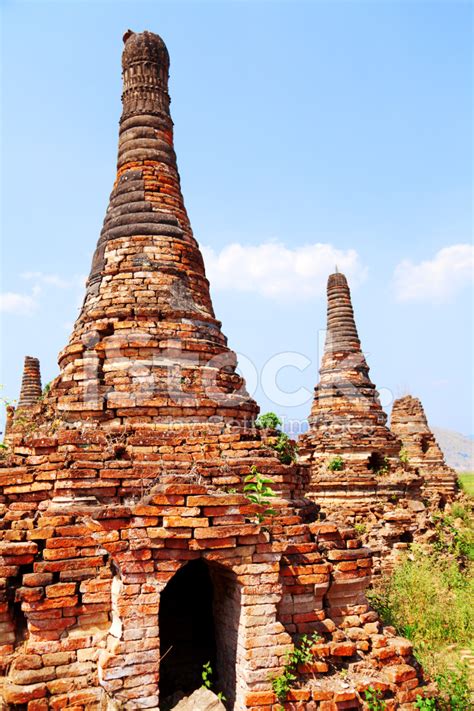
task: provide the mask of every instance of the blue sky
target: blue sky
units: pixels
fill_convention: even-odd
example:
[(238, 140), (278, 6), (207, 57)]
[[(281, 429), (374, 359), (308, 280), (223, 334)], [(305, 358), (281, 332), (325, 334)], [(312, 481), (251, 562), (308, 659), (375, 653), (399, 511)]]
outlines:
[[(45, 383), (57, 374), (57, 353), (66, 343), (83, 295), (82, 279), (88, 272), (114, 178), (121, 88), (120, 63), (123, 31), (149, 29), (163, 35), (171, 54), (170, 87), (176, 146), (184, 196), (196, 237), (203, 247), (216, 312), (230, 343), (261, 382), (286, 362), (277, 379), (282, 390), (311, 392), (317, 380), (318, 347), (325, 324), (325, 282), (336, 261), (351, 281), (357, 324), (373, 377), (388, 408), (391, 398), (410, 392), (422, 399), (431, 424), (472, 434), (472, 132), (472, 6), (466, 2), (159, 2), (21, 2), (2, 0), (2, 302), (2, 381), (6, 398), (17, 397), (25, 354), (40, 356)], [(264, 411), (272, 409), (291, 419), (303, 419), (311, 407), (307, 395), (275, 401), (261, 383), (255, 394)], [(287, 351), (301, 355), (277, 359), (275, 355)]]

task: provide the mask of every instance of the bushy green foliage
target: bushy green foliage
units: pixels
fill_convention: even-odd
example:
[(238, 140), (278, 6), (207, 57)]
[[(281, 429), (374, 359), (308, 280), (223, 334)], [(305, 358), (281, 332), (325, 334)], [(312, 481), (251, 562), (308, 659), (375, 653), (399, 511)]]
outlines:
[(280, 703), (283, 703), (287, 698), (288, 694), (290, 690), (297, 678), (298, 677), (286, 668), (283, 673), (272, 680), (272, 688), (276, 696)]
[(343, 470), (344, 466), (344, 462), (342, 458), (343, 457), (337, 456), (330, 460), (327, 466), (327, 468), (331, 471), (339, 471)]
[(435, 679), (440, 690), (440, 697), (438, 700), (438, 707), (444, 711), (466, 711), (473, 708), (471, 704), (471, 693), (469, 689), (468, 671), (466, 665), (457, 664), (455, 669), (442, 672), (436, 675)]
[(316, 632), (311, 635), (303, 635), (300, 639), (298, 644), (294, 646), (294, 649), (286, 655), (286, 660), (282, 674), (272, 679), (272, 688), (280, 703), (283, 703), (287, 698), (289, 690), (294, 684), (297, 678), (297, 669), (299, 665), (308, 664), (314, 659), (311, 650), (315, 643), (321, 639)]
[(432, 698), (424, 698), (418, 695), (414, 704), (415, 708), (419, 709), (421, 711), (436, 711), (436, 700)]
[(471, 602), (474, 591), (474, 577), (471, 570), (461, 573), (455, 561), (444, 561), (439, 555), (427, 555), (413, 545), (413, 559), (406, 557), (389, 578), (385, 578), (375, 591), (370, 594), (372, 603), (376, 606), (385, 621), (395, 626), (416, 644), (436, 646), (444, 642), (454, 643), (467, 642), (474, 636), (474, 619)]
[(434, 546), (435, 550), (441, 553), (449, 554), (457, 559), (474, 561), (474, 526), (470, 525), (473, 519), (473, 507), (468, 505), (464, 506), (456, 502), (448, 513), (442, 512), (432, 517), (436, 523), (436, 532), (437, 536)]
[[(369, 595), (371, 602), (378, 611), (385, 623), (395, 626), (398, 632), (413, 642), (415, 654), (426, 670), (438, 683), (441, 695), (436, 700), (437, 708), (443, 709), (467, 710), (470, 706), (464, 705), (469, 698), (468, 679), (465, 669), (457, 664), (460, 649), (471, 644), (474, 637), (474, 618), (472, 602), (474, 598), (474, 565), (468, 562), (461, 563), (441, 549), (429, 555), (414, 544), (410, 552), (394, 570), (391, 577), (385, 577)], [(427, 710), (435, 707), (426, 705), (418, 707)], [(418, 702), (427, 704), (428, 700)]]
[(256, 514), (257, 522), (262, 523), (266, 516), (277, 514), (275, 510), (270, 507), (271, 499), (276, 495), (271, 486), (273, 480), (263, 476), (253, 464), (250, 471), (250, 474), (245, 477), (243, 490), (245, 495), (250, 502), (257, 505), (263, 509)]
[(281, 430), (282, 422), (280, 418), (273, 412), (268, 412), (259, 416), (256, 421), (256, 426), (261, 429), (266, 429), (274, 431), (277, 436), (275, 440), (268, 443), (270, 447), (276, 451), (280, 460), (284, 464), (290, 464), (296, 460), (297, 446), (295, 442), (289, 438), (287, 434)]
[(256, 421), (256, 426), (261, 429), (268, 429), (275, 430), (279, 429), (282, 425), (282, 421), (274, 412), (270, 412), (259, 415)]
[(287, 434), (283, 432), (279, 432), (278, 438), (276, 442), (273, 447), (278, 454), (280, 461), (284, 464), (291, 464), (296, 458), (296, 452), (297, 450), (296, 443), (291, 440)]

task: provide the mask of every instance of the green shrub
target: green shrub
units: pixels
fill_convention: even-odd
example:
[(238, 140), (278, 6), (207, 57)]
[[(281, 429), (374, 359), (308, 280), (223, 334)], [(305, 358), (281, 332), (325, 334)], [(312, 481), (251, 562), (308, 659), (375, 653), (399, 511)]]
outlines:
[(336, 456), (328, 463), (327, 468), (331, 471), (339, 471), (343, 470), (344, 466), (344, 462), (341, 456)]
[(439, 555), (427, 555), (413, 546), (414, 560), (407, 558), (394, 570), (391, 578), (387, 578), (370, 594), (371, 600), (385, 621), (403, 631), (417, 644), (421, 643), (435, 647), (444, 642), (453, 643), (463, 642), (468, 643), (474, 634), (474, 621), (470, 600), (474, 593), (474, 577), (471, 570), (461, 573), (455, 562), (444, 561)]
[(438, 700), (439, 707), (444, 711), (465, 711), (472, 709), (471, 700), (471, 694), (469, 689), (468, 676), (468, 670), (466, 664), (457, 664), (455, 670), (447, 670), (436, 675), (435, 679), (438, 685), (440, 692), (440, 697)]
[[(464, 667), (459, 665), (459, 650), (464, 646), (470, 646), (474, 637), (474, 619), (472, 601), (474, 597), (474, 564), (467, 562), (460, 566), (458, 561), (440, 550), (429, 555), (413, 544), (410, 552), (394, 570), (391, 577), (385, 577), (378, 584), (376, 589), (369, 593), (369, 598), (385, 623), (395, 626), (399, 634), (409, 638), (414, 646), (414, 653), (427, 672), (438, 682), (440, 693), (436, 708), (459, 711), (469, 709), (469, 705), (463, 705), (469, 697), (468, 676)], [(435, 707), (426, 705), (417, 707), (427, 711)], [(428, 704), (428, 700), (423, 700), (418, 703)]]
[[(212, 690), (213, 682), (212, 678), (213, 674), (213, 670), (210, 661), (209, 661), (203, 665), (201, 673), (202, 683), (202, 687)], [(217, 692), (217, 698), (222, 701), (226, 701), (226, 698), (222, 692)]]
[(272, 446), (278, 454), (280, 461), (284, 464), (290, 464), (295, 461), (296, 457), (297, 449), (296, 443), (290, 439), (286, 433), (280, 432), (277, 439), (276, 443)]
[(280, 429), (282, 422), (278, 416), (272, 412), (268, 412), (258, 417), (256, 421), (256, 426), (261, 429), (266, 429), (271, 430), (277, 433), (277, 439), (273, 442), (268, 442), (268, 446), (276, 451), (280, 460), (284, 464), (290, 464), (296, 460), (297, 446), (295, 442), (289, 438), (287, 434)]
[[(456, 503), (452, 508), (451, 513), (441, 513), (433, 516), (433, 519), (436, 523), (436, 539), (434, 543), (434, 547), (437, 552), (451, 555), (461, 560), (474, 560), (474, 529), (470, 524), (472, 517), (472, 511)], [(459, 518), (465, 524), (460, 527), (458, 522)]]
[(272, 412), (270, 412), (259, 415), (256, 421), (256, 427), (263, 429), (278, 430), (282, 426), (282, 422), (276, 414)]

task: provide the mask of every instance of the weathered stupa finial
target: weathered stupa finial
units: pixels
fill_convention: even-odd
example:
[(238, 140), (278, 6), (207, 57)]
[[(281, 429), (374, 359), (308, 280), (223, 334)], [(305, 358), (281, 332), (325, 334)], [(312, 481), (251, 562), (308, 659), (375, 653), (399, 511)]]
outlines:
[(52, 385), (49, 402), (56, 403), (62, 417), (70, 421), (93, 418), (123, 423), (136, 419), (142, 422), (219, 421), (252, 422), (259, 409), (248, 395), (243, 380), (236, 372), (236, 356), (227, 346), (227, 342), (214, 315), (202, 257), (193, 235), (181, 192), (180, 181), (173, 144), (173, 125), (169, 109), (170, 100), (168, 92), (169, 54), (161, 37), (148, 31), (136, 33), (129, 30), (125, 33), (122, 60), (123, 89), (116, 179), (88, 278), (84, 303), (69, 343), (59, 356), (60, 376)]
[(36, 405), (42, 394), (42, 390), (40, 370), (40, 363), (39, 359), (30, 356), (26, 356), (24, 362), (24, 366), (20, 394), (18, 402), (17, 409), (27, 408)]

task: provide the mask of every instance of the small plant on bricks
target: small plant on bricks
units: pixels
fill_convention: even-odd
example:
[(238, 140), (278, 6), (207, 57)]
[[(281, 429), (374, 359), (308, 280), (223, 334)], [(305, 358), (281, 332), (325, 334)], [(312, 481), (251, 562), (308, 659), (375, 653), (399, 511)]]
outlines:
[(383, 700), (381, 691), (377, 690), (372, 687), (368, 687), (364, 693), (366, 703), (369, 711), (384, 711), (386, 708), (386, 704)]
[(282, 422), (280, 418), (273, 412), (269, 412), (261, 415), (257, 418), (256, 423), (257, 428), (267, 430), (273, 431), (276, 436), (271, 438), (267, 444), (276, 451), (280, 460), (284, 464), (290, 464), (296, 460), (297, 448), (296, 444), (285, 432), (281, 430)]
[(263, 509), (256, 514), (257, 523), (262, 523), (267, 516), (272, 516), (276, 515), (276, 511), (271, 506), (271, 499), (276, 495), (271, 486), (272, 480), (262, 475), (257, 469), (254, 464), (251, 468), (251, 473), (245, 477), (243, 490), (246, 497), (251, 503), (255, 504)]
[[(203, 664), (202, 673), (201, 671), (202, 685), (203, 687), (211, 690), (213, 685), (212, 677), (213, 675), (213, 670), (210, 661), (206, 662), (208, 663)], [(217, 696), (219, 700), (223, 701), (227, 700), (222, 692), (217, 692)]]
[(418, 695), (414, 704), (415, 708), (421, 711), (436, 711), (436, 700), (433, 698), (424, 698)]
[(343, 470), (344, 466), (344, 462), (341, 456), (335, 456), (328, 464), (328, 469), (331, 471), (339, 471)]
[(287, 699), (288, 693), (296, 681), (298, 666), (311, 663), (313, 660), (312, 647), (320, 638), (316, 632), (311, 635), (303, 635), (300, 639), (299, 644), (295, 646), (292, 652), (288, 652), (286, 656), (286, 662), (284, 666), (282, 674), (272, 679), (272, 688), (280, 703), (284, 703)]

